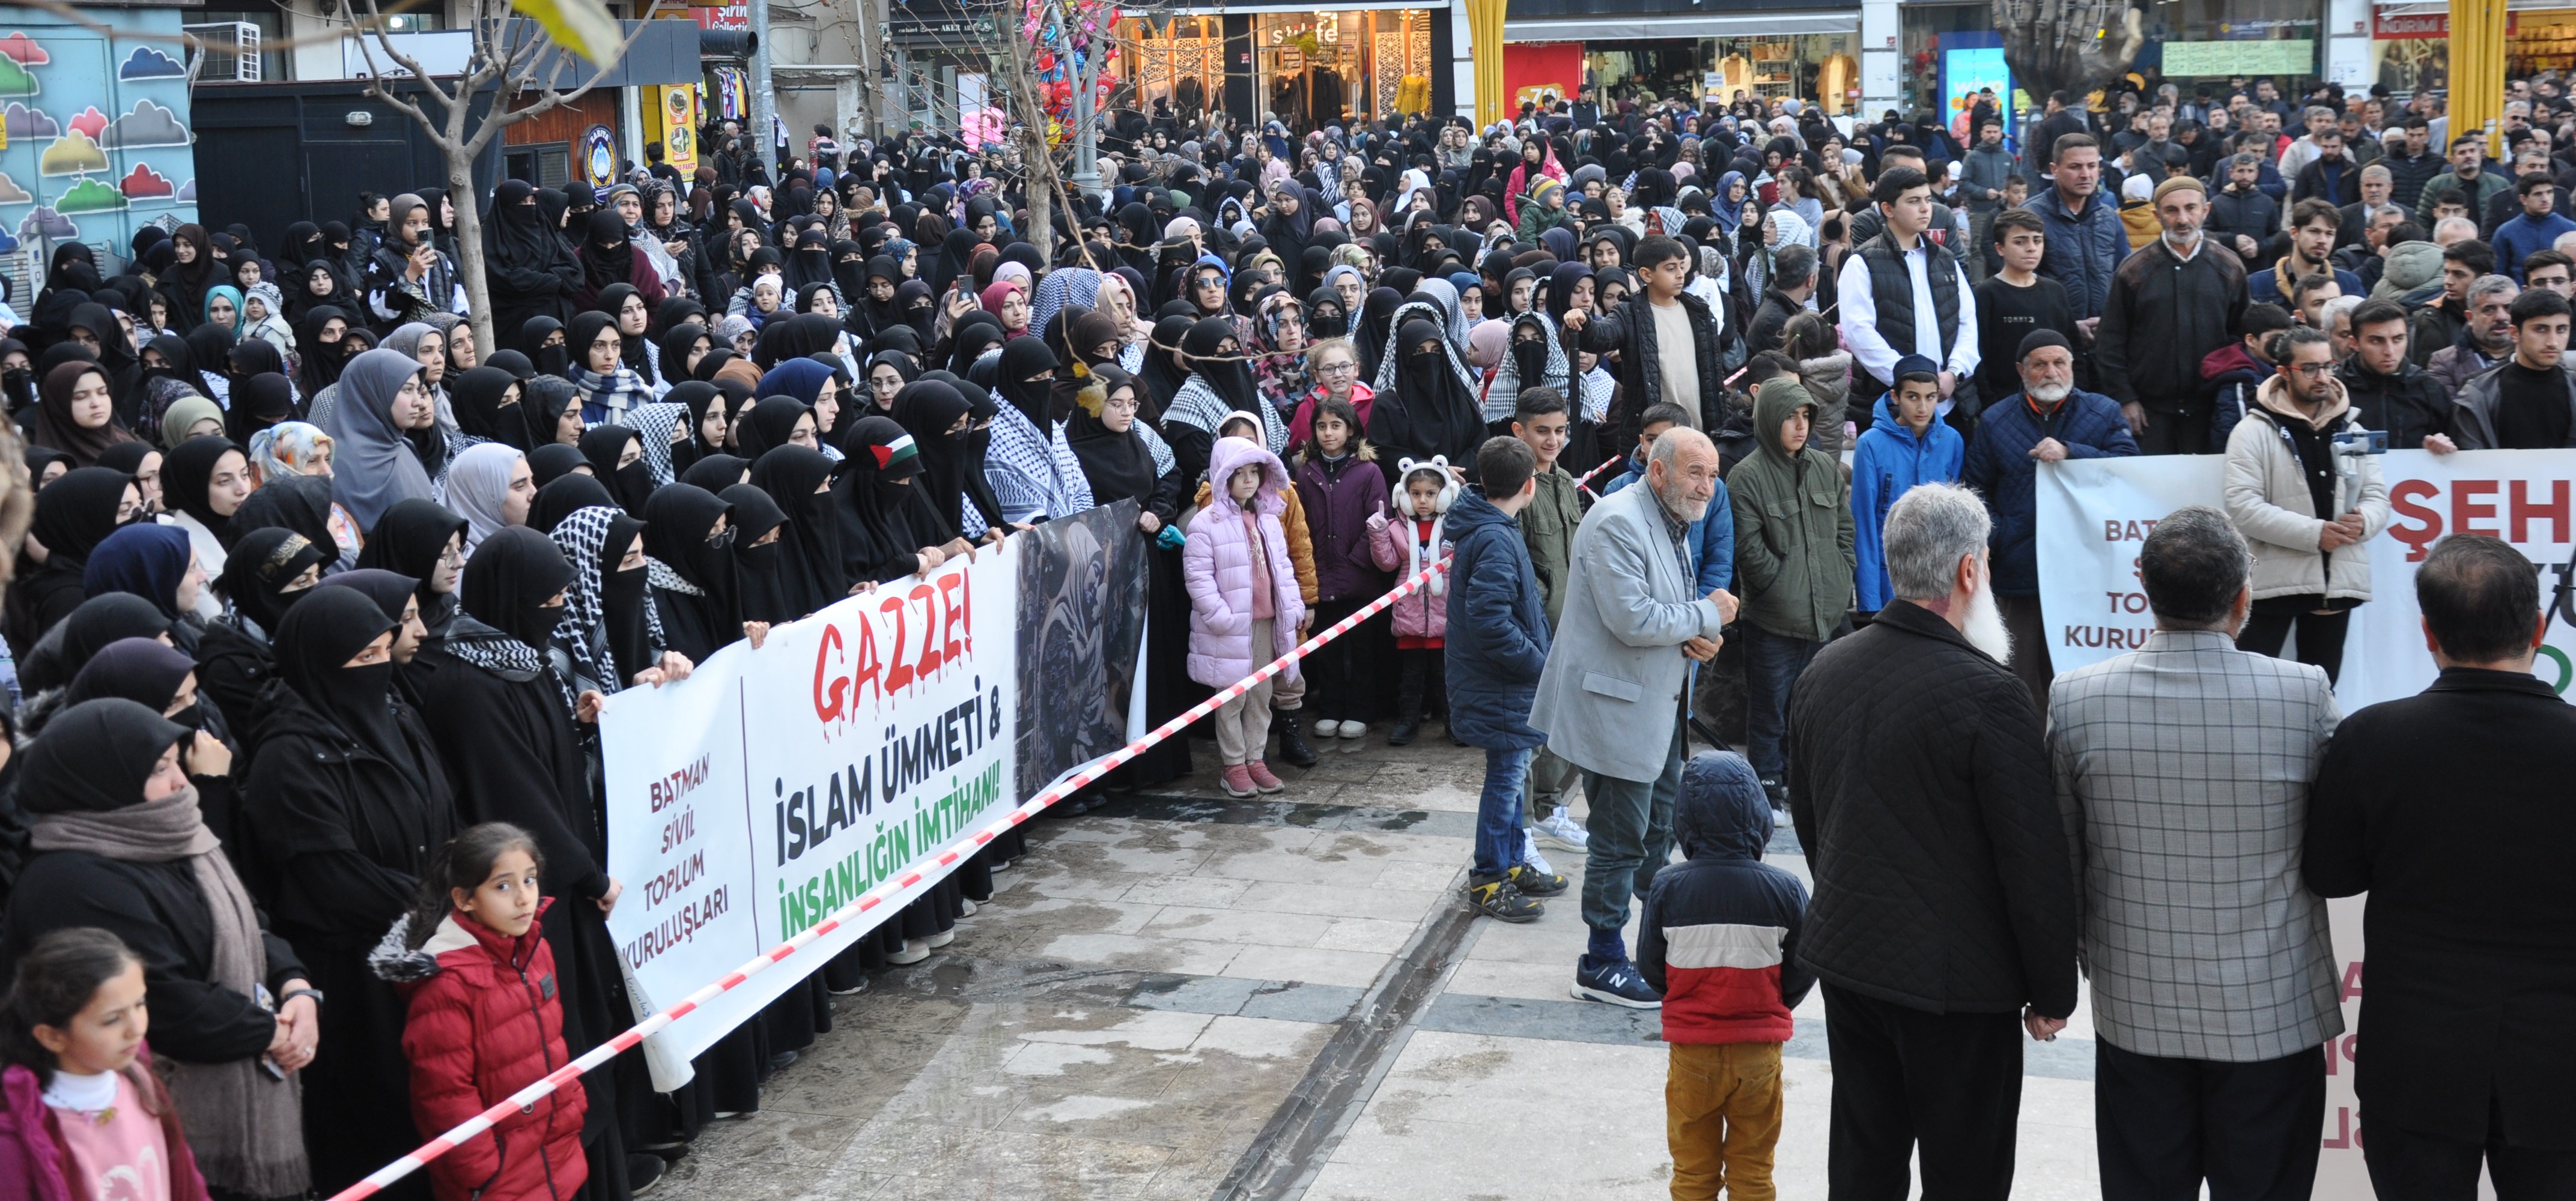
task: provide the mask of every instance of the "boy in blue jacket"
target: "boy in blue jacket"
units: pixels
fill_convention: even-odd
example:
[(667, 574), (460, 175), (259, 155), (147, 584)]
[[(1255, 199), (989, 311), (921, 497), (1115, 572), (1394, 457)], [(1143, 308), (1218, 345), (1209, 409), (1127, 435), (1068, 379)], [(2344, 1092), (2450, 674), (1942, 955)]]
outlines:
[(1480, 488), (1462, 494), (1443, 520), (1454, 550), (1447, 589), (1446, 677), (1450, 699), (1449, 729), (1461, 742), (1486, 750), (1487, 762), (1468, 888), (1469, 904), (1480, 912), (1511, 923), (1534, 921), (1544, 913), (1536, 898), (1559, 895), (1569, 887), (1565, 878), (1525, 862), (1521, 807), (1530, 755), (1546, 738), (1527, 723), (1552, 641), (1543, 599), (1516, 516), (1536, 499), (1537, 457), (1520, 439), (1502, 435), (1485, 441), (1476, 458)]
[(1872, 615), (1891, 599), (1882, 538), (1887, 511), (1907, 491), (1920, 483), (1957, 481), (1967, 446), (1960, 432), (1939, 419), (1938, 366), (1926, 356), (1906, 355), (1895, 364), (1892, 390), (1875, 403), (1873, 425), (1857, 441), (1851, 472), (1851, 503), (1856, 525), (1856, 608)]

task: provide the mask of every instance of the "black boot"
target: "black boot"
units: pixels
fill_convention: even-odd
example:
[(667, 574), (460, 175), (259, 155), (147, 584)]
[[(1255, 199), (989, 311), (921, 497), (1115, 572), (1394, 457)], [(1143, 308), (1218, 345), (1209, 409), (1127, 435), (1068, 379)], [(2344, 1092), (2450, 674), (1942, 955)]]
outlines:
[(1272, 727), (1278, 738), (1278, 752), (1281, 759), (1301, 769), (1311, 768), (1318, 762), (1318, 753), (1302, 738), (1301, 723), (1301, 710), (1273, 710)]
[(1404, 653), (1399, 675), (1399, 694), (1394, 723), (1387, 736), (1387, 746), (1398, 747), (1410, 744), (1418, 735), (1425, 711), (1426, 665), (1419, 653)]

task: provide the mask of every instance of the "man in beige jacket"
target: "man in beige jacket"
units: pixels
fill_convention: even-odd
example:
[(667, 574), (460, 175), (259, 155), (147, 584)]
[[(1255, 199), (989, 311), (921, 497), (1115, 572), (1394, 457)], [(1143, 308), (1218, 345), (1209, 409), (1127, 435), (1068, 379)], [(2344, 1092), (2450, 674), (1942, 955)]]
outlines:
[(2389, 524), (2390, 510), (2377, 456), (2338, 448), (2338, 441), (2368, 437), (2334, 372), (2332, 342), (2324, 331), (2302, 327), (2278, 333), (2270, 349), (2278, 373), (2260, 387), (2254, 405), (2228, 438), (2223, 504), (2230, 519), (2256, 550), (2252, 611), (2236, 640), (2237, 648), (2278, 658), (2295, 626), (2297, 661), (2321, 667), (2331, 681), (2337, 678), (2351, 609), (2371, 598), (2367, 543)]

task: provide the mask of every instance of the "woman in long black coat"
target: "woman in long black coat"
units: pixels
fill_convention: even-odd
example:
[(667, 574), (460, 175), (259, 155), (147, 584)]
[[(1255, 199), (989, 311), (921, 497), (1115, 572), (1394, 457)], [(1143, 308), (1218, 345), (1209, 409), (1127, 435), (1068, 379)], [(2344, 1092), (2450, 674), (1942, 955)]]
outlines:
[[(475, 549), (462, 578), (460, 608), (443, 649), (415, 660), (433, 667), (422, 675), (422, 716), (457, 789), (459, 826), (505, 821), (532, 832), (544, 854), (542, 892), (556, 899), (541, 921), (558, 969), (566, 1049), (576, 1057), (634, 1022), (605, 920), (622, 887), (605, 872), (604, 823), (591, 786), (590, 764), (575, 726), (577, 698), (549, 663), (544, 647), (564, 611), (562, 597), (575, 573), (553, 542), (525, 525), (499, 529)], [(590, 1102), (584, 1137), (594, 1196), (626, 1195), (624, 1139), (619, 1135), (619, 1094), (642, 1084), (640, 1063), (623, 1056), (616, 1067), (583, 1076)]]
[(263, 899), (275, 930), (291, 943), (313, 982), (330, 997), (333, 1049), (304, 1074), (307, 1128), (331, 1133), (311, 1143), (315, 1187), (327, 1194), (345, 1187), (416, 1145), (401, 1041), (406, 1002), (367, 968), (368, 954), (408, 909), (430, 856), (457, 828), (447, 773), (419, 716), (392, 692), (394, 623), (365, 592), (336, 587), (316, 590), (282, 617), (274, 640), (277, 674), (260, 695), (258, 748), (245, 788), (245, 818), (271, 884)]
[(556, 228), (550, 228), (534, 189), (523, 181), (505, 180), (496, 186), (492, 206), (484, 219), (485, 263), (493, 314), (493, 327), (500, 335), (521, 330), (528, 319), (541, 316), (568, 323), (575, 312), (572, 297), (585, 283), (582, 267)]

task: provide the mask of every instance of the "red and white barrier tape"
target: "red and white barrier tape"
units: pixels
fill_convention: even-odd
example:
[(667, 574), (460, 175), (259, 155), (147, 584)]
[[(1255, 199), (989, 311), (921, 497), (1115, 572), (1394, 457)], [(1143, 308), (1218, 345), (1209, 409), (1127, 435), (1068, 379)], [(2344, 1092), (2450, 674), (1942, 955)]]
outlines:
[[(589, 1051), (335, 1195), (329, 1201), (355, 1201), (372, 1196), (449, 1151), (490, 1130), (500, 1120), (533, 1104), (795, 953), (854, 918), (925, 882), (925, 873), (917, 869), (884, 883), (831, 913), (824, 920)], [(1122, 748), (1091, 762), (937, 857), (934, 867), (949, 866), (1069, 795), (1090, 784), (1284, 670), (1290, 662), (1303, 657), (1419, 589), (1450, 565), (1445, 557), (1398, 584), (1394, 589), (1245, 677)]]

